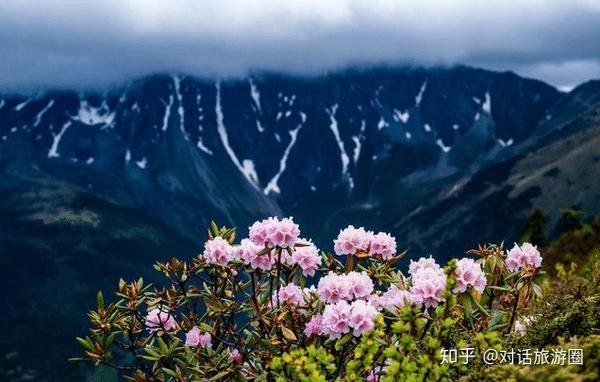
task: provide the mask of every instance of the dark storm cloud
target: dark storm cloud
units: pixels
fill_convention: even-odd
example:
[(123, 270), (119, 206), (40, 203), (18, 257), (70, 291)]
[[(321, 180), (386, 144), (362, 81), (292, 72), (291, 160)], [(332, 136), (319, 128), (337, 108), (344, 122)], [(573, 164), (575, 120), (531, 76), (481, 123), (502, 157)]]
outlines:
[(500, 70), (510, 69), (520, 74), (545, 80), (559, 87), (570, 87), (591, 78), (600, 78), (600, 0), (507, 0), (496, 2), (468, 0), (436, 1), (411, 0), (395, 1), (309, 0), (265, 1), (229, 0), (211, 1), (169, 0), (90, 1), (54, 0), (41, 1), (15, 0), (0, 3), (0, 87), (6, 89), (32, 89), (50, 86), (99, 86), (156, 71), (177, 71), (203, 76), (237, 76), (252, 71), (272, 70), (305, 73), (313, 73), (354, 65), (402, 64), (447, 65), (462, 63)]

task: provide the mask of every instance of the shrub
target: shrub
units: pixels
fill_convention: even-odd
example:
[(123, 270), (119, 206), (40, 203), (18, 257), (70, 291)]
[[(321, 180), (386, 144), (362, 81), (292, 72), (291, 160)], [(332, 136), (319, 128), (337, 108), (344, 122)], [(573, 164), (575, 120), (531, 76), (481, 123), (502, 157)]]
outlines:
[(86, 355), (73, 361), (88, 361), (114, 368), (131, 381), (195, 381), (199, 380), (300, 381), (392, 381), (401, 380), (420, 381), (456, 379), (481, 366), (477, 357), (469, 364), (444, 362), (443, 348), (471, 348), (476, 352), (500, 345), (501, 335), (520, 331), (519, 318), (542, 294), (541, 256), (535, 247), (527, 243), (506, 252), (502, 245), (486, 245), (468, 253), (474, 257), (451, 261), (443, 268), (430, 257), (411, 262), (406, 276), (394, 267), (405, 253), (397, 254), (395, 239), (386, 233), (375, 233), (351, 226), (341, 231), (334, 243), (335, 255), (318, 250), (310, 240), (300, 238), (300, 228), (290, 219), (269, 218), (251, 225), (248, 237), (236, 244), (236, 230), (211, 224), (203, 253), (190, 261), (176, 259), (153, 266), (167, 278), (166, 286), (146, 285), (143, 280), (119, 281), (115, 302), (106, 304), (102, 293), (98, 293), (96, 309), (88, 313), (91, 325), (89, 336), (78, 338)]

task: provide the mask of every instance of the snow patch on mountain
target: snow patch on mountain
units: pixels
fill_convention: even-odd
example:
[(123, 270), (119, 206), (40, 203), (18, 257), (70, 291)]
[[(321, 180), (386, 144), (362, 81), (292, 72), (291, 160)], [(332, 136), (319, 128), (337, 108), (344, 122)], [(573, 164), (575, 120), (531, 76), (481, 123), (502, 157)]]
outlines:
[(410, 117), (409, 111), (402, 112), (396, 109), (393, 109), (394, 114), (393, 117), (396, 122), (401, 122), (405, 124), (407, 123)]
[(325, 109), (330, 118), (330, 124), (329, 126), (334, 136), (339, 148), (340, 152), (340, 157), (342, 165), (342, 174), (346, 174), (348, 169), (348, 165), (350, 161), (345, 149), (344, 144), (342, 140), (339, 132), (338, 123), (335, 117), (336, 112), (339, 104), (335, 104), (330, 108)]
[(54, 100), (50, 100), (48, 104), (36, 115), (33, 127), (37, 127), (40, 123), (43, 116), (54, 104)]
[(248, 80), (250, 87), (250, 91), (251, 97), (258, 112), (261, 113), (260, 94), (258, 89), (251, 78), (248, 79)]
[(429, 124), (425, 123), (424, 126), (424, 130), (427, 132), (431, 132), (432, 130), (431, 126)]
[(85, 99), (80, 102), (80, 107), (76, 116), (70, 117), (74, 120), (84, 124), (92, 126), (97, 125), (104, 125), (105, 127), (112, 126), (115, 119), (115, 112), (110, 112), (105, 102), (99, 107), (95, 107), (89, 104)]
[(488, 91), (485, 94), (485, 100), (482, 105), (482, 110), (487, 113), (490, 114), (491, 114), (491, 97)]
[(67, 121), (62, 127), (58, 134), (56, 134), (52, 133), (53, 139), (52, 145), (51, 146), (48, 152), (48, 158), (56, 158), (60, 157), (60, 155), (58, 151), (58, 147), (61, 139), (64, 134), (71, 125), (71, 121)]
[(418, 93), (415, 98), (415, 106), (418, 107), (419, 107), (426, 89), (427, 85), (427, 81), (424, 81), (420, 88), (419, 92)]
[(137, 166), (141, 169), (145, 169), (147, 165), (147, 160), (144, 156), (141, 160), (135, 162)]
[(14, 107), (15, 112), (16, 111), (20, 111), (27, 106), (27, 105), (31, 100), (32, 99), (28, 99), (21, 103), (20, 103)]
[(180, 84), (181, 80), (178, 75), (173, 76), (174, 86), (175, 91), (178, 102), (178, 110), (180, 125), (180, 130), (184, 138), (187, 140), (189, 139), (185, 130), (184, 121), (185, 123), (184, 117), (184, 113), (185, 113), (183, 105), (183, 98), (180, 89)]
[(353, 161), (355, 164), (357, 163), (360, 156), (361, 148), (361, 140), (359, 136), (352, 136), (355, 146), (353, 152)]
[(238, 169), (250, 183), (254, 188), (258, 189), (258, 184), (259, 182), (257, 174), (255, 170), (254, 164), (251, 160), (245, 159), (241, 163), (231, 146), (230, 147), (229, 139), (226, 128), (224, 124), (224, 117), (221, 102), (221, 97), (220, 84), (218, 81), (215, 85), (216, 89), (216, 94), (215, 111), (217, 123), (217, 131), (223, 146), (231, 160)]
[(436, 143), (444, 153), (448, 153), (451, 149), (451, 147), (445, 145), (442, 139), (440, 138), (439, 137), (436, 141)]
[(213, 155), (213, 152), (208, 147), (204, 145), (202, 138), (199, 135), (197, 143), (197, 147), (204, 152), (209, 155)]
[(264, 195), (269, 195), (270, 192), (281, 193), (278, 183), (279, 179), (285, 170), (287, 166), (287, 162), (290, 152), (292, 148), (296, 142), (298, 134), (303, 125), (299, 124), (295, 129), (289, 131), (290, 137), (290, 141), (285, 150), (280, 162), (278, 171), (268, 183), (264, 190)]
[[(165, 104), (166, 108), (161, 129), (162, 131), (166, 131), (168, 127), (168, 124), (172, 107), (174, 102), (174, 98), (173, 95), (169, 95), (169, 102)], [(163, 103), (165, 102), (161, 100)]]
[(377, 125), (378, 129), (379, 130), (380, 130), (390, 125), (389, 124), (389, 123), (385, 121), (386, 120), (382, 117), (380, 117), (380, 119)]

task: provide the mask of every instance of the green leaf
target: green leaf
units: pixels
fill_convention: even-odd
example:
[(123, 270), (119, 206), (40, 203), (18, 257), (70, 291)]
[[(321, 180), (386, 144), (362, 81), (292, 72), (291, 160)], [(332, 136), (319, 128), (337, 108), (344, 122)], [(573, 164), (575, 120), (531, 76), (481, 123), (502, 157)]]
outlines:
[(481, 312), (485, 315), (489, 317), (490, 315), (490, 313), (481, 305), (477, 299), (473, 298), (471, 298), (474, 304), (476, 305), (480, 312)]
[(500, 291), (512, 293), (512, 289), (507, 287), (492, 286), (488, 286), (487, 288)]
[(465, 293), (465, 294), (461, 295), (461, 305), (463, 306), (465, 317), (469, 323), (472, 328), (473, 324), (472, 303), (472, 299), (469, 294)]
[(99, 311), (104, 310), (104, 299), (103, 295), (101, 291), (100, 290), (97, 294), (96, 298), (97, 304), (97, 310)]
[(211, 232), (214, 237), (219, 236), (219, 230), (215, 222), (213, 221), (211, 221), (210, 228)]
[(216, 381), (220, 380), (229, 374), (230, 374), (231, 371), (229, 370), (225, 370), (215, 375), (208, 380), (211, 381)]
[(338, 339), (335, 344), (335, 350), (337, 351), (341, 351), (342, 349), (352, 338), (353, 337), (351, 333), (347, 333), (347, 334)]
[(178, 378), (178, 374), (174, 371), (170, 369), (166, 368), (162, 368), (162, 371), (167, 374), (173, 377), (174, 378)]
[(90, 339), (86, 337), (85, 339), (80, 337), (76, 337), (76, 340), (83, 346), (85, 350), (87, 350), (91, 352), (95, 352), (95, 349)]

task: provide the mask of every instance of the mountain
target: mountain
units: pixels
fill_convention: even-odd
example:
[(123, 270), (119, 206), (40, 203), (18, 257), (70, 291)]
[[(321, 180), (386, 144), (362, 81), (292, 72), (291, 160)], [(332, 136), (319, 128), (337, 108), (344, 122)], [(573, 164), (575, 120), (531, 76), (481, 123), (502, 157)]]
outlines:
[(96, 289), (112, 290), (120, 276), (154, 278), (151, 262), (176, 256), (188, 258), (201, 251), (209, 220), (240, 227), (241, 236), (252, 221), (270, 215), (293, 215), (305, 234), (327, 250), (340, 228), (352, 224), (390, 231), (412, 258), (431, 253), (441, 260), (459, 255), (478, 242), (518, 239), (522, 219), (535, 207), (545, 210), (556, 226), (559, 207), (579, 207), (591, 213), (600, 213), (600, 81), (590, 81), (565, 94), (546, 84), (514, 75), (464, 67), (426, 69), (405, 67), (352, 70), (308, 78), (262, 73), (247, 78), (215, 81), (182, 75), (152, 75), (102, 92), (50, 91), (31, 96), (0, 94), (0, 257), (5, 274), (0, 284), (6, 292), (5, 312), (0, 319), (0, 328), (5, 335), (0, 340), (0, 379), (10, 381), (33, 380), (84, 380), (85, 371), (63, 362), (79, 350), (72, 338), (84, 331), (84, 311), (93, 304)]
[(400, 232), (399, 237), (410, 237), (406, 245), (425, 252), (426, 247), (443, 248), (454, 254), (458, 254), (482, 241), (499, 242), (503, 240), (517, 240), (525, 219), (532, 209), (539, 208), (549, 216), (549, 235), (558, 226), (561, 208), (575, 208), (585, 212), (587, 219), (600, 212), (600, 81), (596, 80), (581, 84), (550, 109), (547, 117), (538, 123), (538, 130), (547, 132), (531, 138), (483, 168), (471, 177), (466, 177), (446, 185), (435, 199), (430, 200), (412, 213), (397, 220), (388, 228)]
[(520, 78), (512, 73), (498, 73), (464, 67), (446, 69), (392, 68), (348, 71), (309, 78), (264, 74), (240, 80), (211, 81), (180, 75), (155, 75), (103, 93), (49, 92), (30, 98), (5, 96), (0, 103), (0, 159), (2, 176), (0, 189), (15, 183), (33, 167), (54, 178), (88, 189), (92, 194), (121, 206), (143, 211), (181, 235), (193, 240), (203, 233), (210, 219), (246, 227), (252, 220), (269, 215), (294, 215), (314, 236), (331, 235), (348, 223), (366, 224), (375, 229), (407, 213), (437, 193), (448, 177), (469, 176), (498, 155), (535, 135), (537, 123), (547, 117), (551, 107), (566, 97), (542, 82)]

